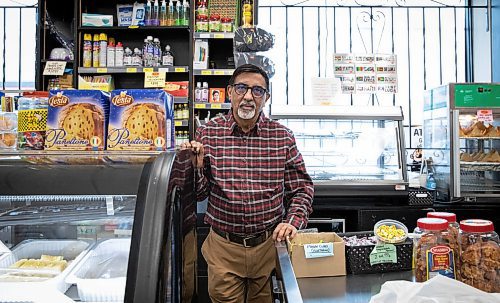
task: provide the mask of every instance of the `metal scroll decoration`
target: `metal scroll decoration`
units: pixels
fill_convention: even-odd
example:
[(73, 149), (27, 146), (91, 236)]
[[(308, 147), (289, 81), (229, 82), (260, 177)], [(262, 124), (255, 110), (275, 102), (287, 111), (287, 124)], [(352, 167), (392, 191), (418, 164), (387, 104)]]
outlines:
[[(386, 18), (385, 14), (381, 11), (376, 11), (372, 13), (365, 11), (359, 13), (357, 17), (356, 22), (357, 29), (361, 39), (366, 53), (378, 53), (378, 52), (384, 31), (385, 30)], [(367, 43), (365, 43), (365, 38), (363, 35), (362, 28), (365, 23), (371, 23), (370, 37), (368, 37), (370, 42), (370, 52), (367, 47)], [(376, 37), (371, 36), (376, 32), (379, 32), (377, 47), (375, 49), (373, 42)], [(378, 31), (376, 31), (377, 26), (378, 27), (382, 28)]]

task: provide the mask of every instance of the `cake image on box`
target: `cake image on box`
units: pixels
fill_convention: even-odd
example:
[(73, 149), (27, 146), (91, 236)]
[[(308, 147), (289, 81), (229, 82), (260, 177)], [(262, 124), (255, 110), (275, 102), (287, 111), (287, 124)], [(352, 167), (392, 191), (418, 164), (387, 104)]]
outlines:
[(112, 92), (110, 118), (108, 129), (107, 144), (107, 150), (164, 150), (173, 146), (173, 98), (162, 90), (134, 89), (128, 90), (116, 90)]
[(48, 119), (45, 146), (47, 150), (103, 150), (105, 145), (105, 136), (106, 118), (109, 112), (109, 100), (107, 95), (100, 91), (91, 90), (81, 91), (75, 90), (59, 91), (55, 90), (50, 92), (49, 100)]

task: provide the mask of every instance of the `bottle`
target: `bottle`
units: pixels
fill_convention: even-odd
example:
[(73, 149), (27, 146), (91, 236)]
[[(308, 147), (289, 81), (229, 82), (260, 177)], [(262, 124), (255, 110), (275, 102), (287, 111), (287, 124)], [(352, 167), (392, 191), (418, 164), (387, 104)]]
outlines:
[(167, 66), (173, 66), (173, 63), (174, 59), (172, 54), (170, 50), (170, 45), (167, 45), (163, 54), (162, 61), (162, 65)]
[(152, 7), (151, 0), (147, 0), (147, 2), (145, 8), (144, 22), (145, 26), (151, 26), (152, 12)]
[(242, 5), (242, 27), (252, 27), (253, 25), (253, 1), (251, 0), (243, 0)]
[(84, 34), (83, 53), (83, 67), (91, 67), (92, 65), (92, 35), (90, 34)]
[(201, 0), (198, 4), (197, 11), (197, 15), (208, 15), (208, 11), (207, 7), (206, 0)]
[(141, 65), (147, 66), (147, 60), (148, 56), (147, 51), (148, 53), (148, 39), (146, 38), (145, 37), (142, 50), (142, 54), (143, 62), (141, 62)]
[(142, 51), (135, 47), (134, 52), (132, 59), (132, 64), (135, 66), (142, 66), (143, 64)]
[(154, 48), (153, 37), (151, 36), (147, 36), (147, 58), (142, 59), (146, 62), (144, 62), (144, 66), (152, 67), (154, 63), (153, 64), (154, 58)]
[(190, 8), (189, 4), (187, 0), (184, 0), (183, 5), (183, 11), (182, 24), (179, 25), (189, 26), (190, 12)]
[(173, 26), (175, 22), (174, 15), (175, 11), (175, 7), (172, 0), (169, 1), (169, 2), (167, 14), (167, 25), (169, 26)]
[(93, 38), (93, 42), (92, 55), (93, 56), (92, 61), (92, 66), (95, 67), (99, 67), (99, 55), (100, 49), (99, 34), (94, 34)]
[(201, 102), (202, 86), (201, 82), (197, 82), (197, 84), (195, 90), (195, 102)]
[(115, 65), (116, 67), (120, 67), (124, 66), (124, 51), (123, 46), (121, 42), (118, 42), (115, 48)]
[(159, 5), (158, 0), (155, 0), (153, 6), (152, 16), (152, 20), (151, 25), (154, 26), (159, 26)]
[(432, 172), (430, 172), (427, 176), (426, 188), (430, 190), (436, 190), (436, 185), (437, 187), (436, 181), (434, 177)]
[(108, 67), (114, 67), (115, 65), (115, 47), (114, 43), (115, 43), (110, 37), (109, 45), (108, 43), (107, 50), (107, 59), (106, 57)]
[(208, 98), (209, 92), (208, 84), (207, 82), (203, 82), (203, 86), (202, 90), (201, 99), (202, 102), (208, 102)]
[(189, 110), (187, 104), (184, 104), (182, 112), (182, 118), (184, 119), (188, 119), (189, 117)]
[(160, 65), (162, 56), (161, 53), (161, 47), (160, 42), (158, 38), (154, 38), (153, 48), (154, 52), (153, 66), (155, 66), (155, 67)]
[(174, 15), (175, 21), (175, 25), (178, 26), (182, 25), (183, 23), (183, 18), (184, 14), (183, 13), (183, 7), (180, 0), (177, 0), (176, 5), (176, 10)]
[(132, 50), (128, 47), (127, 46), (124, 53), (123, 64), (125, 66), (129, 66), (133, 65), (132, 60), (133, 54)]
[(107, 36), (105, 33), (101, 33), (99, 37), (100, 43), (99, 62), (99, 66), (102, 67), (106, 67), (107, 65), (107, 59), (106, 61), (107, 55), (107, 45), (108, 41)]
[(167, 7), (166, 0), (162, 0), (160, 11), (160, 26), (166, 26), (168, 25), (167, 20)]

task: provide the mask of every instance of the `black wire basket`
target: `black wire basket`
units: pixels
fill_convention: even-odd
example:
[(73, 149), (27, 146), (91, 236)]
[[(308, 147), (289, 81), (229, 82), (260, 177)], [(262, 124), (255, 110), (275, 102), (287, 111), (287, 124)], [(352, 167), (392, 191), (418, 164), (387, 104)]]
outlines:
[[(394, 244), (396, 247), (397, 263), (388, 263), (376, 264), (372, 266), (370, 264), (370, 254), (373, 250), (375, 245), (345, 246), (346, 262), (347, 274), (358, 274), (379, 273), (399, 271), (406, 271), (412, 269), (412, 256), (413, 244), (411, 239), (406, 239), (406, 241), (398, 244)], [(340, 234), (338, 235), (342, 237), (345, 236), (347, 237), (356, 236), (359, 238), (364, 237), (370, 237), (374, 235), (374, 233), (369, 231), (364, 231), (362, 232), (355, 232)]]
[(421, 206), (431, 206), (433, 205), (436, 198), (436, 192), (420, 187), (422, 188), (409, 188), (408, 195), (408, 204), (410, 205)]

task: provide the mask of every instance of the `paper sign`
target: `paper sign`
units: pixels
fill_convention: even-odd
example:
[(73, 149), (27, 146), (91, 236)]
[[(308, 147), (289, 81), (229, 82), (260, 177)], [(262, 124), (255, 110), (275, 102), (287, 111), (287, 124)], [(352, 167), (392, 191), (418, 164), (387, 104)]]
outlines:
[(43, 73), (43, 75), (54, 75), (58, 76), (59, 75), (63, 75), (66, 65), (67, 62), (63, 61), (48, 61), (45, 66)]
[(311, 78), (311, 85), (312, 99), (314, 104), (321, 105), (332, 105), (335, 97), (341, 92), (341, 83), (340, 79), (333, 77), (328, 78)]
[(166, 79), (166, 74), (163, 72), (146, 72), (145, 74), (144, 87), (147, 88), (155, 88), (164, 87), (165, 85)]
[(492, 110), (478, 110), (477, 113), (477, 119), (478, 121), (487, 122), (494, 122), (493, 115), (493, 114)]
[(382, 244), (380, 245), (376, 245), (373, 250), (370, 254), (370, 265), (372, 266), (377, 264), (386, 263), (397, 263), (397, 258), (396, 249), (395, 245), (391, 244)]
[(305, 257), (306, 259), (315, 258), (325, 257), (334, 255), (333, 246), (333, 242), (330, 242), (326, 243), (304, 244)]

